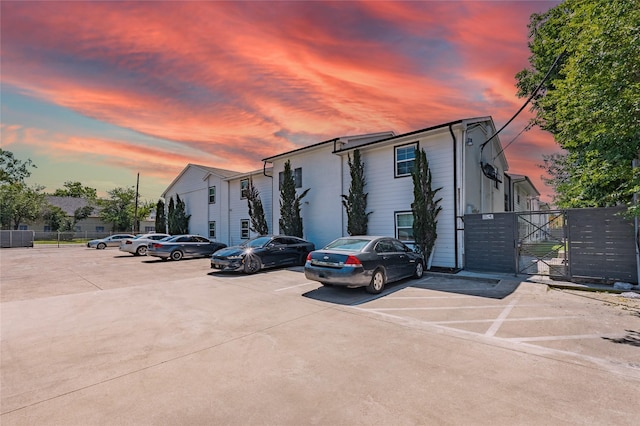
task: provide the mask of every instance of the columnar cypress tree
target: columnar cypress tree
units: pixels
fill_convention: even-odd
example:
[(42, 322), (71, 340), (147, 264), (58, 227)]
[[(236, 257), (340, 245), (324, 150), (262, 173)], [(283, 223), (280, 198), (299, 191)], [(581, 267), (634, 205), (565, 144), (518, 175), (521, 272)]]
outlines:
[(260, 235), (264, 235), (268, 234), (268, 225), (266, 220), (262, 203), (258, 191), (253, 184), (252, 180), (250, 177), (247, 194), (248, 211), (251, 221), (251, 231), (258, 233)]
[(168, 233), (172, 235), (176, 235), (179, 234), (176, 224), (176, 218), (175, 205), (173, 197), (170, 197), (169, 203), (168, 206)]
[(156, 232), (166, 232), (167, 223), (166, 222), (165, 206), (164, 201), (160, 199), (156, 205), (155, 228)]
[(180, 199), (179, 195), (177, 195), (176, 200), (175, 217), (176, 221), (177, 233), (182, 234), (189, 234), (189, 222), (191, 215), (186, 215), (186, 206), (183, 200)]
[(304, 190), (300, 195), (296, 195), (295, 180), (291, 168), (290, 160), (287, 160), (284, 167), (282, 187), (280, 191), (280, 218), (279, 222), (280, 228), (280, 232), (285, 235), (303, 237), (303, 223), (300, 214), (300, 202), (307, 194), (309, 189)]
[(349, 195), (342, 195), (343, 200), (342, 203), (346, 210), (347, 216), (347, 231), (349, 235), (366, 235), (368, 227), (368, 217), (372, 212), (366, 212), (367, 199), (368, 193), (363, 192), (366, 184), (364, 173), (364, 163), (361, 162), (360, 152), (357, 148), (354, 152), (353, 162), (348, 154), (348, 163), (350, 170), (351, 182), (350, 184)]
[(415, 150), (415, 161), (412, 176), (414, 187), (414, 201), (411, 206), (413, 214), (413, 230), (414, 240), (419, 249), (422, 254), (426, 264), (431, 254), (437, 238), (437, 217), (442, 208), (439, 204), (442, 198), (435, 199), (437, 192), (443, 188), (432, 189), (432, 177), (427, 158), (424, 150)]

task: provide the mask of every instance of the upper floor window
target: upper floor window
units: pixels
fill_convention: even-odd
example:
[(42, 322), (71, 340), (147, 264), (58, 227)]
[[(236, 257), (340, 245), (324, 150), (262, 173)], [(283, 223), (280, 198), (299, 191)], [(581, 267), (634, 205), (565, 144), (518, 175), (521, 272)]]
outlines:
[[(302, 170), (301, 168), (298, 168), (294, 169), (293, 173), (295, 188), (301, 188), (302, 186)], [(284, 172), (280, 172), (279, 175), (279, 189), (282, 189), (282, 187), (284, 179)]]
[(240, 191), (241, 199), (245, 199), (248, 197), (249, 185), (249, 180), (248, 178), (246, 179), (242, 179), (240, 182)]
[(211, 186), (210, 188), (209, 186), (209, 202), (210, 204), (214, 204), (216, 201), (216, 188), (215, 186)]
[(413, 170), (415, 162), (415, 152), (418, 146), (416, 142), (411, 144), (395, 147), (395, 177), (407, 176), (411, 174)]

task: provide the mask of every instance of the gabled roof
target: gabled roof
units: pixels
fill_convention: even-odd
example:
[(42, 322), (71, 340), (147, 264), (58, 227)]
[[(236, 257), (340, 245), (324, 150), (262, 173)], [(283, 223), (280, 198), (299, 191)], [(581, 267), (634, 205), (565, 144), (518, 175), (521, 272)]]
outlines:
[[(73, 216), (76, 210), (80, 208), (84, 207), (90, 204), (89, 200), (84, 198), (65, 196), (57, 196), (47, 195), (45, 198), (48, 203), (52, 205), (60, 208), (64, 211), (67, 216)], [(98, 208), (94, 205), (94, 210), (91, 216), (93, 217), (97, 216)]]
[(331, 139), (314, 144), (306, 146), (289, 151), (269, 157), (263, 159), (262, 162), (271, 162), (277, 158), (291, 155), (291, 154), (312, 149), (329, 144), (334, 144), (334, 151), (335, 153), (337, 143), (343, 144), (365, 145), (380, 140), (389, 138), (395, 134), (393, 131), (388, 131), (384, 132), (381, 132), (339, 137)]
[(210, 175), (214, 175), (222, 179), (224, 179), (240, 173), (240, 172), (211, 167), (190, 163), (173, 179), (173, 180), (166, 188), (161, 195), (163, 198), (168, 191), (186, 172), (190, 168), (196, 168), (201, 170), (204, 174), (204, 180)]

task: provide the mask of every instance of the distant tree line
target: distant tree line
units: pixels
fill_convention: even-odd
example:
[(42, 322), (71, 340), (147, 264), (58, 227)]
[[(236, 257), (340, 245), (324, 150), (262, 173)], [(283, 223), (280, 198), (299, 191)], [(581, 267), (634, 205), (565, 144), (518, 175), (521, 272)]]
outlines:
[[(111, 224), (111, 231), (116, 232), (134, 231), (140, 220), (149, 216), (154, 207), (153, 203), (143, 202), (135, 215), (135, 203), (136, 193), (134, 188), (114, 188), (108, 192), (108, 198), (98, 198), (96, 189), (84, 185), (80, 182), (66, 181), (62, 187), (49, 194), (45, 193), (42, 185), (28, 185), (25, 180), (31, 176), (31, 169), (37, 167), (30, 159), (23, 161), (15, 157), (12, 152), (0, 148), (0, 229), (18, 229), (21, 223), (32, 222), (42, 219), (51, 231), (74, 231), (78, 223), (92, 215), (97, 210), (101, 221)], [(59, 207), (47, 202), (46, 195), (80, 198), (86, 201), (86, 205), (78, 208), (70, 216)]]

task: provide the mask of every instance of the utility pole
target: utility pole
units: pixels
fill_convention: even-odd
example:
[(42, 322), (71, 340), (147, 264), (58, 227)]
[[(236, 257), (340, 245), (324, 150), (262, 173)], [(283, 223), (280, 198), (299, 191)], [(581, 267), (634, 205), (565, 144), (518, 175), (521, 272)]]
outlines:
[(135, 202), (134, 216), (133, 233), (135, 234), (140, 231), (139, 230), (138, 209), (139, 187), (139, 174), (138, 172), (137, 177), (136, 189)]

